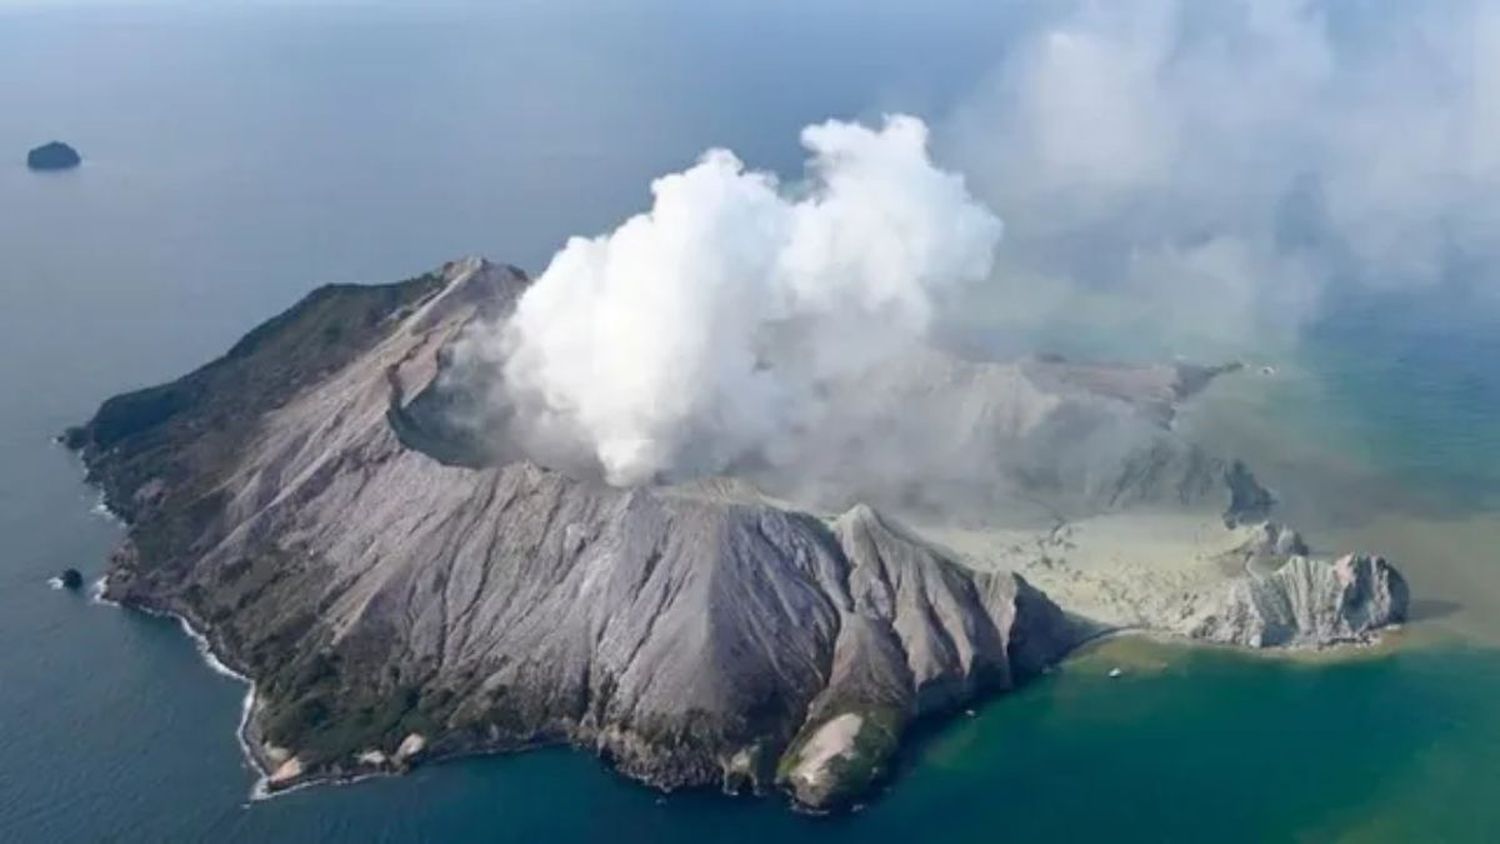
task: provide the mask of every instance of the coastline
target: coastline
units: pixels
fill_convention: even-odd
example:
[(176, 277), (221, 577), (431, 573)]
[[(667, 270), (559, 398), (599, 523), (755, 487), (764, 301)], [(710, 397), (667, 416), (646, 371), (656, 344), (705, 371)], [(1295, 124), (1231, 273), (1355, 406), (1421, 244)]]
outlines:
[[(171, 610), (132, 602), (124, 602), (107, 597), (108, 573), (91, 583), (89, 600), (91, 604), (140, 613), (150, 617), (176, 621), (180, 630), (192, 641), (203, 663), (214, 673), (241, 683), (246, 687), (235, 735), (243, 759), (255, 777), (247, 796), (248, 804), (264, 801), (313, 787), (351, 785), (371, 779), (399, 776), (410, 769), (371, 764), (364, 768), (343, 772), (306, 774), (291, 778), (285, 785), (272, 785), (274, 773), (269, 761), (258, 751), (252, 734), (257, 685), (249, 676), (234, 669), (215, 651), (213, 640), (182, 614)], [(434, 762), (520, 752), (545, 746), (545, 741), (515, 746), (487, 748), (481, 747), (456, 752), (424, 755), (424, 761)], [(99, 500), (89, 511), (123, 529), (128, 529), (129, 522), (109, 508), (104, 493), (100, 489)], [(648, 787), (666, 797), (673, 789), (657, 787), (648, 783)]]
[(272, 787), (273, 772), (268, 762), (256, 749), (252, 734), (252, 718), (255, 706), (257, 685), (254, 680), (228, 666), (214, 650), (211, 639), (184, 616), (173, 611), (117, 601), (104, 596), (108, 576), (95, 581), (91, 602), (128, 611), (136, 611), (154, 618), (175, 620), (182, 631), (194, 644), (203, 662), (214, 673), (241, 683), (247, 687), (241, 703), (240, 718), (235, 730), (235, 737), (243, 758), (256, 778), (251, 786), (248, 798), (251, 803), (267, 800), (306, 788), (322, 785), (344, 785), (375, 777), (393, 775), (400, 772), (377, 770), (362, 771), (345, 776), (311, 776), (296, 778), (284, 785)]
[[(370, 779), (405, 774), (409, 767), (394, 767), (388, 763), (361, 763), (356, 769), (294, 775), (281, 784), (273, 784), (275, 769), (258, 749), (253, 733), (257, 685), (251, 677), (231, 667), (215, 648), (212, 638), (183, 614), (167, 609), (107, 598), (108, 574), (94, 582), (90, 602), (138, 612), (154, 617), (173, 619), (193, 643), (204, 663), (213, 672), (246, 685), (235, 735), (242, 756), (255, 777), (247, 796), (250, 804), (311, 787), (349, 785)], [(1069, 611), (1070, 616), (1094, 630), (1077, 641), (1043, 675), (1064, 668), (1115, 642), (1136, 641), (1192, 649), (1202, 649), (1294, 663), (1322, 663), (1375, 656), (1397, 646), (1388, 635), (1377, 635), (1368, 641), (1343, 642), (1321, 647), (1305, 646), (1253, 648), (1204, 640), (1145, 624), (1102, 624)], [(515, 747), (476, 748), (425, 756), (424, 760), (430, 762), (524, 751), (540, 744)], [(120, 527), (128, 529), (128, 522), (108, 507), (103, 491), (92, 512)], [(647, 786), (665, 795), (671, 792), (646, 782)], [(965, 563), (974, 568), (972, 559)]]
[(1259, 661), (1315, 666), (1379, 658), (1409, 647), (1415, 647), (1421, 639), (1412, 636), (1408, 624), (1385, 629), (1365, 640), (1345, 641), (1323, 646), (1301, 644), (1256, 648), (1192, 637), (1178, 633), (1145, 627), (1130, 627), (1105, 630), (1082, 641), (1067, 654), (1058, 666), (1092, 656), (1094, 652), (1117, 643), (1139, 642), (1194, 651), (1210, 652)]
[[(92, 583), (90, 590), (90, 604), (140, 612), (151, 617), (175, 620), (181, 629), (194, 644), (203, 662), (212, 672), (244, 684), (246, 688), (241, 705), (241, 715), (235, 730), (235, 736), (243, 757), (256, 778), (251, 787), (249, 799), (253, 801), (267, 799), (285, 791), (268, 789), (270, 772), (265, 762), (255, 750), (249, 736), (257, 684), (248, 676), (231, 668), (215, 651), (211, 640), (205, 633), (196, 629), (184, 615), (168, 610), (121, 602), (107, 597), (109, 576), (107, 572)], [(108, 506), (107, 497), (103, 489), (98, 489), (98, 499), (90, 512), (127, 531), (130, 523)], [(93, 486), (88, 479), (85, 465), (85, 484)], [(60, 438), (53, 438), (54, 443), (61, 444)]]
[[(246, 685), (235, 737), (243, 758), (256, 777), (247, 796), (249, 804), (316, 787), (352, 785), (368, 780), (402, 775), (407, 770), (371, 765), (368, 769), (332, 774), (313, 774), (292, 778), (287, 784), (273, 787), (269, 762), (257, 751), (251, 734), (256, 691), (256, 681), (228, 666), (214, 650), (211, 639), (184, 616), (173, 611), (119, 602), (104, 596), (108, 576), (96, 580), (92, 603), (140, 612), (151, 617), (176, 620), (180, 629), (194, 644), (205, 665), (215, 673)], [(1102, 630), (1078, 641), (1057, 663), (1043, 671), (1043, 676), (1064, 669), (1115, 643), (1134, 641), (1179, 648), (1231, 654), (1248, 658), (1314, 665), (1380, 656), (1400, 646), (1394, 636), (1382, 635), (1366, 642), (1347, 642), (1324, 647), (1299, 646), (1266, 648), (1252, 648), (1197, 639), (1177, 633), (1145, 627), (1121, 627)], [(542, 744), (500, 748), (482, 748), (429, 756), (426, 761), (435, 762), (521, 752)], [(645, 784), (665, 798), (673, 790)], [(984, 698), (973, 702), (973, 706), (988, 702)], [(1405, 628), (1395, 628), (1389, 633), (1399, 633)], [(810, 812), (821, 817), (829, 812)], [(803, 812), (795, 801), (791, 804)]]
[[(235, 730), (236, 739), (244, 758), (257, 777), (251, 788), (250, 799), (254, 801), (269, 798), (284, 791), (268, 789), (270, 774), (263, 759), (255, 751), (248, 734), (255, 700), (256, 684), (251, 678), (229, 667), (215, 651), (208, 636), (194, 627), (185, 616), (171, 611), (121, 602), (107, 597), (108, 574), (93, 583), (90, 600), (93, 604), (138, 612), (156, 618), (175, 620), (182, 631), (193, 642), (200, 657), (213, 673), (232, 679), (246, 686), (246, 691), (242, 699), (240, 719)], [(111, 513), (114, 520), (119, 521), (119, 517)]]

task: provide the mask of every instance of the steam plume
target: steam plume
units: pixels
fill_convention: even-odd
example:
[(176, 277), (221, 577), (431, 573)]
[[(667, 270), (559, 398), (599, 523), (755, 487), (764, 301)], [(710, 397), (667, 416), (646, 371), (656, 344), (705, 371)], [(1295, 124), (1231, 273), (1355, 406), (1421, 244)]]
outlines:
[(961, 177), (936, 168), (928, 156), (926, 124), (910, 116), (891, 116), (877, 129), (835, 120), (805, 128), (800, 139), (810, 154), (804, 182), (783, 186), (772, 173), (752, 171), (727, 150), (711, 150), (695, 166), (652, 183), (653, 207), (601, 237), (571, 239), (524, 295), (500, 335), (505, 386), (533, 449), (565, 453), (580, 444), (612, 483), (631, 484), (657, 477), (718, 471), (753, 456), (773, 460), (779, 444), (818, 424), (821, 388), (886, 361), (926, 335), (940, 302), (957, 287), (987, 278), (1002, 229), (1001, 220), (971, 197)]

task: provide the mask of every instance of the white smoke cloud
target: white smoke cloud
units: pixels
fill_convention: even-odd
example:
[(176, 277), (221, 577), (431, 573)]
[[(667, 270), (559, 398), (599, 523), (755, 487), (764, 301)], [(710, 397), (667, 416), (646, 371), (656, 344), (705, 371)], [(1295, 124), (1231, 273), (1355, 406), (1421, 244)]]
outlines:
[(913, 117), (892, 116), (878, 129), (833, 120), (804, 130), (801, 141), (810, 153), (805, 181), (783, 186), (773, 174), (752, 171), (727, 150), (711, 150), (692, 168), (654, 181), (652, 207), (605, 236), (571, 239), (528, 290), (497, 337), (508, 401), (517, 411), (519, 433), (533, 453), (565, 456), (583, 448), (612, 483), (632, 484), (658, 477), (718, 471), (752, 456), (772, 460), (798, 432), (817, 425), (822, 387), (889, 360), (925, 336), (940, 304), (957, 288), (987, 278), (1002, 230), (1001, 220), (971, 197), (961, 176), (938, 169), (928, 157), (926, 125)]

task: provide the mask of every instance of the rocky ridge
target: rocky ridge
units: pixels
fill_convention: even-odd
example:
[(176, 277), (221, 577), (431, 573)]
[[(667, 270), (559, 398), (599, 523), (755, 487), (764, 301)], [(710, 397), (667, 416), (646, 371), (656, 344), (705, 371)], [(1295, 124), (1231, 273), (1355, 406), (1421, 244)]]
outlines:
[(1193, 638), (1254, 647), (1295, 646), (1326, 646), (1331, 644), (1369, 642), (1381, 628), (1404, 621), (1409, 591), (1401, 575), (1381, 556), (1347, 554), (1331, 562), (1297, 554), (1269, 574), (1252, 573), (1231, 583), (1219, 603), (1188, 623), (1182, 631)]

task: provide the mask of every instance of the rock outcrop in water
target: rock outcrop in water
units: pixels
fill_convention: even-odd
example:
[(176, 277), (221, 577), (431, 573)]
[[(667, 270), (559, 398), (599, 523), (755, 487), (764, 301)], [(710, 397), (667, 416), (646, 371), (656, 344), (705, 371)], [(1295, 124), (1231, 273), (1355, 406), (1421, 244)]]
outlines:
[(36, 171), (67, 170), (78, 166), (83, 162), (76, 150), (67, 144), (57, 141), (53, 141), (28, 151), (27, 160), (27, 168)]
[(1192, 622), (1186, 631), (1192, 637), (1254, 647), (1289, 646), (1324, 646), (1337, 643), (1368, 641), (1379, 629), (1405, 621), (1408, 604), (1408, 588), (1402, 576), (1381, 557), (1350, 554), (1333, 561), (1317, 560), (1297, 553), (1270, 574), (1252, 573), (1232, 583), (1220, 604)]
[[(591, 748), (631, 777), (665, 788), (714, 784), (733, 790), (781, 785), (809, 807), (835, 806), (881, 776), (907, 725), (1040, 672), (1078, 642), (1083, 629), (1017, 574), (970, 570), (867, 505), (856, 505), (831, 520), (777, 505), (728, 480), (621, 489), (540, 467), (448, 423), (463, 398), (443, 377), (455, 342), (470, 324), (503, 315), (528, 282), (513, 268), (468, 260), (396, 286), (327, 286), (249, 334), (220, 359), (177, 381), (109, 399), (89, 423), (64, 435), (130, 532), (109, 566), (106, 597), (183, 617), (204, 634), (221, 660), (256, 683), (243, 737), (273, 786), (403, 768), (420, 759), (562, 742)], [(938, 407), (963, 411), (964, 435), (1031, 447), (1024, 461), (995, 465), (1059, 508), (1221, 499), (1229, 519), (1240, 501), (1259, 508), (1269, 500), (1242, 468), (1212, 459), (1166, 434), (1172, 402), (1213, 376), (1197, 369), (1080, 367), (1053, 360), (991, 366), (928, 361), (915, 371), (944, 370), (943, 382), (903, 381)], [(1301, 592), (1289, 615), (1308, 638), (1356, 627), (1358, 599), (1400, 582), (1372, 569), (1362, 586), (1334, 590), (1320, 578)], [(1230, 617), (1235, 631), (1288, 623), (1253, 597)], [(1058, 449), (1071, 434), (1087, 433), (1090, 449)]]

